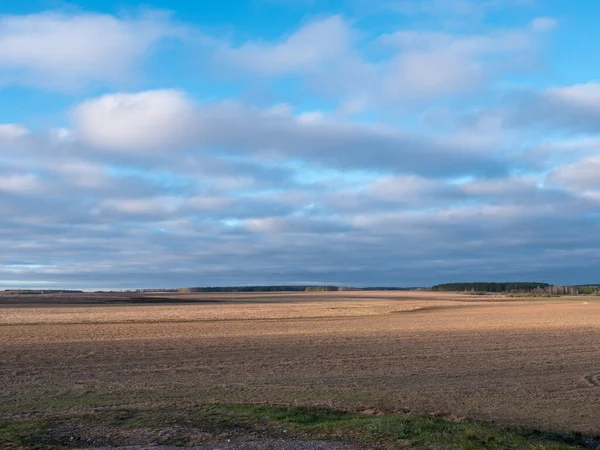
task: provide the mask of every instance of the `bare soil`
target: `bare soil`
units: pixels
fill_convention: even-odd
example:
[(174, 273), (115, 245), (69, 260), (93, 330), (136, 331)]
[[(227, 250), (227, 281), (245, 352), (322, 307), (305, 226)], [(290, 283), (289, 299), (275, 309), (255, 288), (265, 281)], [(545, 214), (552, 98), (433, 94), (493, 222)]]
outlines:
[(0, 363), (0, 419), (53, 417), (121, 408), (176, 407), (195, 403), (228, 402), (331, 406), (360, 411), (421, 412), (453, 418), (472, 418), (504, 424), (600, 435), (600, 302), (592, 298), (533, 299), (507, 299), (497, 296), (484, 298), (458, 294), (409, 292), (307, 293), (149, 295), (161, 299), (161, 304), (89, 305), (85, 303), (106, 303), (106, 297), (82, 296), (51, 296), (36, 305), (14, 305), (14, 299), (0, 300)]

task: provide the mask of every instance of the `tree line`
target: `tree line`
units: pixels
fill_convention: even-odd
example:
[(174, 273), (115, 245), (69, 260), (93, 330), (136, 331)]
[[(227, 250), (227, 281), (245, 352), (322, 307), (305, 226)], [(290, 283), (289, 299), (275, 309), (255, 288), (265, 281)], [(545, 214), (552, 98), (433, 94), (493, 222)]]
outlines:
[(21, 295), (44, 294), (71, 294), (82, 293), (85, 291), (79, 290), (66, 290), (44, 289), (7, 289), (1, 292), (7, 295)]
[(267, 286), (249, 286), (227, 287), (202, 287), (182, 288), (177, 291), (186, 293), (203, 292), (292, 292), (315, 291), (337, 291), (341, 288), (337, 286), (320, 286), (296, 285), (292, 286), (288, 285), (269, 285)]
[(475, 292), (482, 292), (505, 293), (531, 292), (537, 289), (544, 289), (551, 286), (547, 283), (533, 282), (464, 282), (462, 283), (450, 283), (440, 284), (432, 287), (432, 291), (453, 291), (466, 292), (470, 291)]
[(431, 290), (436, 291), (480, 292), (485, 293), (504, 293), (527, 294), (552, 295), (600, 295), (600, 286), (596, 285), (575, 286), (568, 286), (552, 285), (547, 283), (533, 282), (472, 282), (466, 283), (450, 283), (440, 284), (432, 287)]

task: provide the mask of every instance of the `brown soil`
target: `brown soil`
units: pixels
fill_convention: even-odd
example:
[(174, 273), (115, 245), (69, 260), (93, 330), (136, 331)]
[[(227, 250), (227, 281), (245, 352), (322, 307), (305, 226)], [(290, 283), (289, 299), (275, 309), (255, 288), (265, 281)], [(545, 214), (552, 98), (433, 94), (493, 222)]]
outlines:
[(172, 296), (169, 301), (218, 299), (222, 303), (109, 306), (68, 305), (36, 307), (0, 307), (0, 417), (47, 416), (117, 407), (175, 406), (192, 402), (241, 402), (313, 404), (360, 409), (427, 412), (477, 418), (505, 424), (599, 434), (600, 425), (600, 301), (585, 298), (540, 300), (485, 298), (455, 294), (387, 293), (223, 294)]

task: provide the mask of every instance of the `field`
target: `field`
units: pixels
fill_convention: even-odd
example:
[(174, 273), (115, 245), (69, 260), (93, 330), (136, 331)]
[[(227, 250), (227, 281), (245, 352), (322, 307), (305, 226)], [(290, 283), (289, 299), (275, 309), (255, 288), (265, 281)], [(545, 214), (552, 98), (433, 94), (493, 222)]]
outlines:
[[(540, 448), (594, 444), (594, 436), (600, 435), (600, 301), (592, 297), (531, 299), (420, 292), (336, 292), (328, 293), (168, 294), (136, 296), (118, 295), (46, 295), (0, 298), (0, 447), (70, 446), (77, 447), (124, 444), (193, 443), (285, 436), (349, 437), (377, 445), (411, 447), (427, 444), (427, 436), (385, 434), (384, 428), (376, 432), (378, 422), (423, 420), (419, 430), (442, 425), (469, 435), (478, 426), (490, 440), (457, 441), (459, 448), (494, 448), (493, 439), (549, 439)], [(503, 427), (535, 429), (541, 433), (514, 431), (504, 437)], [(320, 426), (311, 428), (298, 417), (311, 416)], [(346, 418), (328, 426), (332, 414)], [(286, 415), (272, 405), (287, 405)], [(342, 425), (349, 421), (355, 424), (353, 430)]]

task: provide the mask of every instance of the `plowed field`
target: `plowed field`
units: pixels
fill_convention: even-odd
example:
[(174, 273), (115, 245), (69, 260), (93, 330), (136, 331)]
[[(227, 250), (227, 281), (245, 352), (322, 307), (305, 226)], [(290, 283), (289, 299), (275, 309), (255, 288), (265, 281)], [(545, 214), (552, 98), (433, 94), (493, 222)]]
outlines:
[[(116, 405), (131, 407), (206, 402), (313, 404), (361, 410), (436, 412), (441, 415), (476, 418), (497, 423), (600, 434), (600, 302), (592, 298), (534, 299), (510, 299), (451, 294), (362, 292), (358, 293), (244, 294), (201, 294), (171, 297), (162, 304), (77, 305), (45, 299), (42, 305), (0, 305), (0, 417), (21, 417), (28, 414), (60, 415), (66, 411), (84, 412)], [(176, 304), (181, 299), (200, 303)]]

